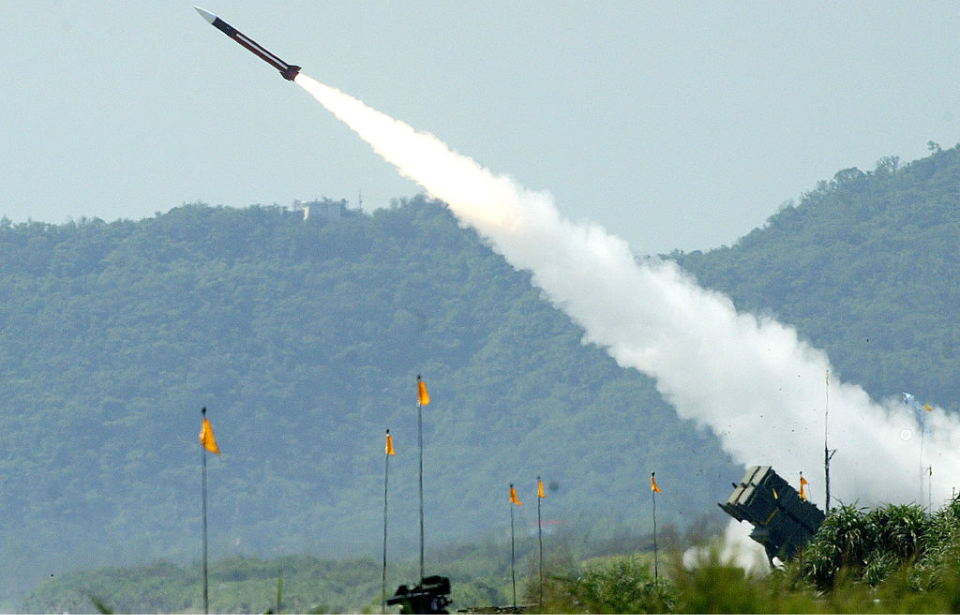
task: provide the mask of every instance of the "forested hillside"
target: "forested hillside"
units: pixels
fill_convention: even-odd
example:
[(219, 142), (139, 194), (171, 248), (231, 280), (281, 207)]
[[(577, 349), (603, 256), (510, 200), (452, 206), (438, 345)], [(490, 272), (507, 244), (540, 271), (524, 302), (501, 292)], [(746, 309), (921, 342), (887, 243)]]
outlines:
[[(193, 563), (200, 555), (200, 406), (207, 406), (223, 454), (209, 464), (211, 558), (300, 554), (328, 557), (378, 555), (382, 538), (384, 429), (391, 428), (398, 455), (390, 463), (390, 555), (414, 558), (418, 541), (415, 376), (422, 373), (434, 401), (424, 409), (427, 569), (441, 571), (437, 545), (509, 536), (508, 483), (516, 483), (523, 506), (516, 510), (522, 536), (536, 524), (536, 475), (549, 486), (543, 515), (567, 531), (605, 538), (650, 531), (649, 471), (657, 470), (659, 520), (681, 527), (726, 521), (717, 507), (741, 472), (720, 450), (713, 436), (676, 417), (644, 375), (620, 368), (599, 349), (581, 344), (582, 331), (542, 299), (526, 275), (513, 270), (437, 203), (418, 198), (371, 214), (347, 211), (342, 219), (326, 220), (277, 207), (225, 208), (190, 204), (139, 222), (87, 220), (65, 225), (0, 223), (0, 486), (0, 589), (7, 597), (70, 569), (169, 561)], [(960, 150), (933, 146), (930, 157), (905, 165), (884, 158), (873, 171), (842, 170), (733, 245), (709, 253), (670, 254), (707, 286), (727, 292), (741, 310), (773, 315), (828, 352), (841, 379), (863, 385), (875, 399), (909, 391), (921, 399), (957, 411), (960, 390), (951, 368), (960, 343)]]
[(730, 295), (740, 310), (772, 314), (780, 321), (793, 325), (816, 346), (827, 350), (842, 379), (862, 385), (875, 399), (910, 392), (925, 401), (960, 411), (960, 382), (954, 372), (960, 342), (960, 149), (942, 150), (931, 142), (931, 156), (902, 166), (896, 158), (881, 159), (874, 171), (863, 172), (855, 168), (842, 170), (830, 181), (823, 181), (796, 204), (789, 204), (733, 246), (705, 253), (673, 254), (682, 266), (695, 273), (701, 283)]
[(543, 515), (563, 528), (596, 536), (650, 531), (649, 471), (658, 471), (660, 523), (681, 526), (722, 518), (715, 505), (739, 474), (711, 436), (676, 418), (643, 375), (620, 368), (597, 348), (581, 345), (581, 332), (470, 231), (461, 230), (442, 205), (419, 199), (370, 214), (348, 211), (342, 219), (328, 220), (274, 207), (229, 208), (187, 205), (142, 221), (0, 224), (0, 486), (0, 588), (8, 596), (73, 568), (168, 561), (188, 563), (200, 557), (200, 407), (206, 406), (223, 454), (209, 460), (211, 558), (298, 553), (332, 557), (379, 554), (382, 531), (385, 428), (391, 428), (397, 452), (390, 465), (390, 550), (395, 557), (412, 557), (418, 541), (416, 375), (422, 373), (434, 401), (424, 409), (424, 467), (428, 573), (440, 564), (430, 559), (433, 545), (509, 536), (508, 484), (516, 482), (522, 502), (517, 519), (523, 537), (536, 523), (536, 476), (549, 485)]

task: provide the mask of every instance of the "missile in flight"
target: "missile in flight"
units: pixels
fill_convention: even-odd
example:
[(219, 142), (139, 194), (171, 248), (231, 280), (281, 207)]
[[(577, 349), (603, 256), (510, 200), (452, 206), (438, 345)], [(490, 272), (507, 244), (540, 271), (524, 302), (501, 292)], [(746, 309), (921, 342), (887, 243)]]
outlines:
[(289, 65), (254, 41), (231, 26), (218, 17), (203, 9), (195, 6), (196, 10), (205, 20), (244, 47), (278, 70), (285, 79), (293, 81), (301, 69), (301, 66)]

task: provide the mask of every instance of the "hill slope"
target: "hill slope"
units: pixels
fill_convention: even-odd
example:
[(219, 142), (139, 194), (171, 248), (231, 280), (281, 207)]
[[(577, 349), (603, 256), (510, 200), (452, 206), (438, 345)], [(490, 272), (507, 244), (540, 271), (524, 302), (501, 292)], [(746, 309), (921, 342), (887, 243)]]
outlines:
[(398, 454), (391, 462), (391, 553), (412, 556), (418, 539), (415, 377), (422, 372), (434, 400), (424, 410), (427, 558), (432, 544), (502, 535), (510, 530), (507, 485), (515, 482), (526, 505), (517, 511), (519, 528), (535, 525), (535, 480), (540, 474), (550, 487), (543, 514), (569, 527), (601, 533), (650, 530), (648, 472), (655, 469), (665, 494), (658, 511), (663, 523), (690, 524), (703, 515), (719, 518), (715, 505), (738, 474), (709, 435), (676, 418), (643, 375), (621, 369), (598, 349), (580, 344), (581, 332), (533, 291), (526, 276), (512, 270), (436, 203), (417, 200), (369, 215), (350, 212), (341, 220), (310, 219), (276, 208), (226, 209), (192, 205), (136, 222), (0, 225), (0, 432), (4, 434), (0, 470), (0, 536), (5, 546), (0, 568), (4, 592), (20, 591), (40, 578), (79, 566), (196, 559), (200, 552), (200, 406), (207, 406), (223, 455), (209, 461), (211, 555), (307, 553), (330, 556), (377, 553), (382, 535), (384, 429), (391, 428)]
[[(680, 525), (725, 519), (715, 506), (739, 474), (711, 436), (676, 418), (645, 376), (619, 368), (598, 349), (580, 344), (582, 332), (541, 298), (525, 274), (515, 272), (437, 204), (420, 199), (369, 215), (350, 212), (341, 220), (309, 220), (277, 208), (225, 209), (191, 205), (139, 222), (0, 225), (0, 425), (2, 429), (0, 536), (7, 548), (0, 564), (4, 592), (22, 590), (38, 579), (74, 567), (199, 557), (199, 407), (206, 405), (224, 455), (210, 461), (212, 555), (308, 553), (325, 557), (377, 553), (382, 535), (383, 432), (390, 427), (398, 452), (390, 467), (391, 554), (413, 557), (417, 542), (415, 377), (422, 372), (434, 402), (424, 410), (427, 550), (428, 570), (443, 565), (431, 560), (431, 544), (504, 535), (510, 527), (506, 484), (515, 482), (525, 505), (516, 511), (521, 528), (535, 524), (535, 476), (551, 485), (543, 511), (569, 528), (601, 534), (649, 531), (648, 471), (655, 469), (664, 494), (657, 507), (663, 521)], [(889, 158), (869, 173), (845, 169), (729, 248), (671, 256), (706, 284), (730, 295), (739, 309), (773, 314), (829, 354), (841, 378), (862, 385), (876, 398), (907, 392), (956, 411), (958, 386), (950, 369), (960, 338), (956, 281), (960, 272), (960, 150), (954, 148), (904, 166)]]
[(842, 379), (860, 384), (875, 398), (896, 396), (905, 391), (946, 408), (960, 411), (960, 385), (952, 371), (960, 343), (960, 154), (959, 148), (942, 151), (938, 149), (930, 156), (901, 167), (895, 158), (882, 159), (872, 173), (848, 168), (769, 219), (764, 228), (755, 230), (730, 247), (709, 252), (672, 255), (683, 267), (695, 273), (702, 284), (727, 293), (741, 310), (774, 314), (778, 320), (793, 325), (816, 346), (827, 350)]

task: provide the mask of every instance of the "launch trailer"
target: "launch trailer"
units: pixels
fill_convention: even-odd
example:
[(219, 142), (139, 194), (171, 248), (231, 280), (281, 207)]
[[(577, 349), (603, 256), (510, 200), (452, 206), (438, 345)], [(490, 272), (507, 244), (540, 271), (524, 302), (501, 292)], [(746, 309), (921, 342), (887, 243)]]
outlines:
[(749, 537), (762, 545), (772, 566), (774, 556), (785, 562), (803, 548), (814, 535), (824, 520), (825, 514), (814, 505), (802, 499), (797, 491), (792, 487), (769, 466), (751, 466), (739, 484), (734, 484), (734, 491), (724, 504), (718, 504), (724, 511), (739, 521), (748, 521), (755, 527)]

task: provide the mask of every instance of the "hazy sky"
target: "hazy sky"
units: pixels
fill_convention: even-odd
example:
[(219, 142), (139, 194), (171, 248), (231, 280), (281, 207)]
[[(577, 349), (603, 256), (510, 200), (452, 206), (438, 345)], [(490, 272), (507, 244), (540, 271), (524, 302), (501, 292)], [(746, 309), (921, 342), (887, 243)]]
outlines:
[[(926, 156), (928, 140), (950, 148), (960, 140), (960, 2), (733, 2), (433, 1), (429, 2), (205, 0), (200, 4), (309, 75), (447, 142), (452, 148), (532, 189), (550, 190), (562, 212), (575, 220), (592, 219), (628, 241), (637, 252), (706, 249), (733, 242), (775, 213), (780, 205), (849, 166), (871, 171), (882, 156), (898, 156), (905, 162)], [(238, 207), (331, 197), (370, 209), (419, 192), (305, 92), (199, 18), (190, 1), (0, 0), (0, 216), (58, 223), (83, 217), (140, 219), (194, 201)]]

